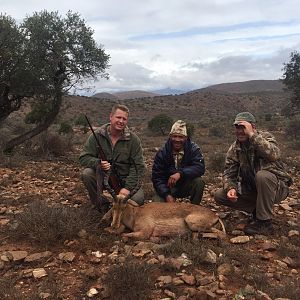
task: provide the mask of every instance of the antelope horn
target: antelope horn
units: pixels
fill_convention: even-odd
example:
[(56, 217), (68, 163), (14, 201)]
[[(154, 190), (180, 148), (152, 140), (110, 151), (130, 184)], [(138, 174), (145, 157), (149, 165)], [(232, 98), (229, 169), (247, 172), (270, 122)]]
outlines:
[(106, 171), (108, 172), (104, 172), (104, 175), (103, 184), (105, 188), (110, 194), (113, 198), (115, 200), (117, 200), (117, 196), (114, 190), (110, 187), (109, 183), (109, 179), (111, 172), (111, 170)]

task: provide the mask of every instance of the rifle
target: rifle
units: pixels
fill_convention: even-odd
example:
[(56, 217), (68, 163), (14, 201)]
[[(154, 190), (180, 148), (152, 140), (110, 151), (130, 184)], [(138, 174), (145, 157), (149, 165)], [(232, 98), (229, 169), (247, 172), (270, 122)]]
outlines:
[[(110, 186), (114, 191), (118, 195), (122, 187), (121, 184), (120, 180), (116, 174), (112, 172), (110, 172), (110, 176), (109, 177), (108, 182)], [(100, 163), (102, 160), (107, 161), (106, 156), (95, 133), (86, 115), (85, 114), (85, 118), (92, 132), (97, 144), (99, 153)], [(98, 176), (96, 176), (97, 178), (97, 187), (98, 197), (100, 196), (99, 194), (99, 190), (98, 188), (100, 184), (98, 178)], [(100, 166), (98, 166), (96, 171), (96, 175), (99, 174), (100, 170)]]

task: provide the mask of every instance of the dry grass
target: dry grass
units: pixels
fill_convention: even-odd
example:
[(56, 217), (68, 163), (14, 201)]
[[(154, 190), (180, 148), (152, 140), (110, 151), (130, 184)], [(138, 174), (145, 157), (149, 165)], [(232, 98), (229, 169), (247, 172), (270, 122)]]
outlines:
[(114, 265), (109, 269), (104, 281), (108, 288), (110, 295), (110, 299), (121, 300), (142, 300), (150, 298), (151, 292), (154, 287), (154, 281), (151, 277), (151, 271), (152, 267), (148, 265), (144, 262), (140, 262), (128, 260), (121, 265)]
[(74, 208), (62, 205), (49, 207), (45, 202), (39, 201), (31, 202), (22, 214), (17, 215), (16, 220), (18, 225), (16, 229), (11, 232), (11, 236), (17, 238), (23, 237), (28, 238), (35, 243), (44, 246), (50, 246), (63, 243), (65, 240), (69, 240), (77, 237), (80, 230), (83, 229), (89, 229), (96, 224), (95, 214), (90, 210), (86, 209)]

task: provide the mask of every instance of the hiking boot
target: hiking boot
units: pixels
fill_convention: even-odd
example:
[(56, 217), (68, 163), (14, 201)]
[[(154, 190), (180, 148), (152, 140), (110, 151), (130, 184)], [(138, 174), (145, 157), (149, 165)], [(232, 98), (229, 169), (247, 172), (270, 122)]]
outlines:
[(264, 235), (270, 235), (274, 233), (274, 229), (271, 220), (262, 220), (256, 219), (255, 221), (251, 223), (246, 225), (244, 229), (244, 233), (248, 235), (255, 235), (259, 234)]

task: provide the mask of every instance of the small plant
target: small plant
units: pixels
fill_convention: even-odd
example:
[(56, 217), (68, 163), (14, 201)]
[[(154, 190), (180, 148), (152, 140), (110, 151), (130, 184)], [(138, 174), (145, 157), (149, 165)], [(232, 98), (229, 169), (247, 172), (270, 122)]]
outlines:
[(73, 133), (73, 129), (71, 124), (69, 122), (65, 121), (61, 121), (59, 125), (58, 132), (60, 134), (68, 134)]
[(64, 155), (68, 150), (69, 152), (72, 148), (70, 139), (66, 138), (64, 139), (58, 135), (53, 134), (46, 132), (45, 135), (44, 133), (38, 143), (39, 147), (40, 154), (43, 155), (49, 156), (50, 155), (59, 156)]
[(210, 153), (209, 156), (209, 166), (210, 170), (211, 170), (218, 173), (222, 172), (224, 170), (225, 160), (225, 154), (222, 152), (218, 152), (214, 153)]
[(187, 135), (190, 137), (192, 137), (194, 133), (195, 129), (195, 126), (191, 123), (187, 123), (186, 125), (187, 131)]
[(25, 211), (17, 216), (16, 220), (18, 225), (16, 229), (11, 234), (17, 238), (22, 237), (30, 238), (33, 242), (48, 246), (62, 243), (66, 240), (69, 240), (77, 237), (79, 230), (91, 227), (95, 224), (90, 216), (90, 212), (86, 210), (59, 205), (61, 206), (50, 207), (42, 201), (35, 201), (30, 203)]
[(127, 260), (121, 265), (114, 265), (109, 269), (104, 281), (108, 288), (110, 295), (110, 299), (121, 300), (140, 300), (149, 299), (151, 292), (154, 287), (154, 281), (151, 277), (151, 267), (145, 263), (138, 262)]
[(206, 260), (208, 249), (214, 250), (218, 252), (219, 249), (211, 242), (207, 240), (202, 239), (198, 239), (194, 240), (190, 235), (180, 237), (176, 238), (173, 242), (168, 245), (161, 250), (165, 256), (177, 257), (182, 255), (184, 252), (190, 260), (192, 260), (194, 266), (199, 266), (206, 267), (209, 269), (214, 269), (215, 267), (214, 263), (210, 263)]
[(209, 129), (209, 133), (208, 135), (212, 137), (216, 137), (221, 138), (225, 137), (224, 130), (223, 128), (219, 127), (212, 127), (210, 128)]
[(300, 120), (299, 118), (295, 118), (291, 120), (290, 120), (287, 125), (285, 131), (288, 137), (290, 137), (290, 139), (298, 140), (300, 137)]
[(74, 124), (76, 125), (83, 126), (87, 127), (88, 125), (87, 121), (84, 114), (81, 113), (80, 115), (75, 118)]

